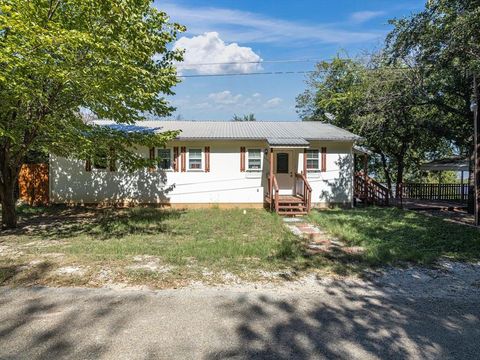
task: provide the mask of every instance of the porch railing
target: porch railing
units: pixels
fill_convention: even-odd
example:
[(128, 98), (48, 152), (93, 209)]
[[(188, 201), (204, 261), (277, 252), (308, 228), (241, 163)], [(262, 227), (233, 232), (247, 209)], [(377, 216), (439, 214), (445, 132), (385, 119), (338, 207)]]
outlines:
[(301, 173), (296, 173), (295, 176), (295, 195), (303, 198), (306, 208), (307, 212), (309, 212), (311, 208), (311, 197), (312, 189), (305, 175)]
[(456, 201), (464, 203), (468, 201), (469, 185), (467, 184), (462, 184), (448, 183), (444, 184), (426, 183), (404, 183), (400, 185), (398, 196), (403, 199), (433, 200), (446, 201)]
[(275, 174), (274, 176), (273, 174), (271, 178), (269, 174), (267, 177), (268, 181), (268, 191), (267, 195), (270, 200), (270, 210), (274, 210), (273, 209), (277, 210), (279, 206), (279, 188), (277, 180)]
[(354, 182), (354, 189), (355, 197), (362, 200), (367, 204), (370, 204), (382, 206), (389, 206), (389, 193), (388, 188), (362, 172), (355, 173)]

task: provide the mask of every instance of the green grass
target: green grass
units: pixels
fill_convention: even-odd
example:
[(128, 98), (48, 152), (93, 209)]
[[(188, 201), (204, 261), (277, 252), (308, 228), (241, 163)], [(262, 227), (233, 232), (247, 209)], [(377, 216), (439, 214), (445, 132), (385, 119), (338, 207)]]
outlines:
[(321, 227), (351, 246), (361, 246), (367, 249), (362, 259), (369, 264), (375, 265), (392, 264), (404, 261), (428, 264), (442, 257), (448, 257), (460, 260), (473, 260), (480, 259), (480, 232), (472, 227), (451, 223), (437, 217), (423, 215), (419, 212), (405, 211), (394, 208), (364, 208), (360, 209), (344, 210), (336, 209), (328, 211), (313, 212), (308, 216)]
[[(55, 206), (46, 208), (19, 207), (20, 228), (12, 232), (0, 232), (0, 284), (16, 285), (100, 286), (110, 283), (125, 283), (135, 285), (148, 285), (158, 288), (182, 286), (192, 281), (201, 281), (209, 283), (220, 283), (233, 276), (246, 280), (270, 280), (273, 272), (287, 277), (301, 275), (310, 270), (344, 275), (357, 274), (370, 265), (398, 264), (406, 261), (428, 263), (445, 256), (461, 260), (480, 259), (480, 233), (474, 228), (448, 223), (441, 219), (395, 209), (370, 208), (366, 209), (314, 211), (307, 218), (350, 246), (362, 246), (366, 251), (360, 254), (341, 251), (311, 256), (306, 255), (304, 243), (287, 230), (280, 217), (263, 210), (222, 210), (217, 208), (185, 211), (143, 207), (124, 209)], [(57, 270), (65, 266), (82, 268), (82, 273), (66, 275)], [(152, 262), (157, 268), (153, 270), (147, 266)]]
[[(40, 259), (53, 261), (55, 269), (62, 266), (78, 266), (88, 268), (87, 275), (92, 277), (103, 268), (113, 269), (115, 281), (153, 284), (159, 286), (192, 280), (208, 280), (203, 274), (215, 274), (207, 277), (214, 279), (218, 273), (231, 273), (245, 279), (255, 278), (257, 273), (263, 271), (281, 271), (305, 267), (309, 261), (303, 257), (301, 242), (283, 226), (281, 217), (263, 210), (243, 209), (222, 210), (217, 208), (185, 211), (144, 207), (125, 209), (104, 209), (72, 208), (58, 206), (43, 209), (24, 207), (19, 208), (20, 224), (28, 225), (9, 235), (0, 236), (0, 242), (17, 251), (21, 251), (23, 255), (12, 260), (0, 259), (0, 265), (5, 265), (0, 270), (0, 283), (14, 283), (19, 276), (12, 276), (12, 269)], [(144, 269), (133, 270), (128, 267), (140, 263), (135, 257), (145, 257), (145, 264), (153, 259), (160, 267), (168, 267), (172, 271), (155, 273)], [(44, 273), (44, 284), (65, 284), (65, 279), (53, 276), (52, 271)]]

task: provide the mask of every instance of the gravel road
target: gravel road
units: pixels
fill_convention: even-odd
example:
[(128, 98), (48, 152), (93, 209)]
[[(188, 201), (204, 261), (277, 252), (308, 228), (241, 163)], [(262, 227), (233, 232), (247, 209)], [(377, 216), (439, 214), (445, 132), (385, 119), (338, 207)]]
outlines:
[[(418, 269), (394, 270), (372, 281), (356, 280), (311, 279), (286, 285), (202, 287), (158, 291), (140, 290), (53, 288), (0, 288), (0, 359), (282, 359), (358, 358), (363, 359), (387, 358), (438, 359), (454, 358), (461, 359), (477, 358), (480, 353), (480, 291), (477, 284), (480, 274), (474, 266), (466, 282), (451, 275), (459, 269), (434, 273), (430, 270), (424, 273)], [(448, 290), (436, 291), (441, 285)]]

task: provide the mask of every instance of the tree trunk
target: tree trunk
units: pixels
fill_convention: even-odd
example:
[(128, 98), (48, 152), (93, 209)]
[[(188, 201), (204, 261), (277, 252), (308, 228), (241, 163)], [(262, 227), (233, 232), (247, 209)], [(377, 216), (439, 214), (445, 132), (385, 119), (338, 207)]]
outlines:
[(1, 195), (2, 209), (2, 227), (8, 229), (15, 228), (17, 225), (16, 203), (14, 193), (15, 185), (15, 181), (4, 184), (4, 190)]
[(382, 165), (385, 177), (387, 183), (387, 187), (391, 195), (393, 194), (392, 189), (392, 182), (390, 172), (388, 168), (388, 163), (386, 157), (382, 152), (380, 155), (381, 157)]
[[(403, 182), (404, 168), (404, 166), (403, 161), (398, 161), (397, 168), (396, 187), (397, 190), (398, 190)], [(399, 198), (399, 193), (400, 192), (396, 191), (396, 198)]]

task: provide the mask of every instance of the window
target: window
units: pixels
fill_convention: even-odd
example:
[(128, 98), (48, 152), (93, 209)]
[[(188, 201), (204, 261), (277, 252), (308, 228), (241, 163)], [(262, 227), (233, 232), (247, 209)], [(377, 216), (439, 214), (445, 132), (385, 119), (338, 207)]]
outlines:
[(248, 170), (257, 171), (258, 171), (262, 169), (262, 151), (259, 149), (248, 149)]
[(95, 169), (106, 170), (108, 166), (108, 151), (105, 149), (100, 148), (98, 149), (97, 149), (93, 157), (93, 168)]
[(319, 165), (319, 151), (317, 150), (307, 150), (306, 154), (307, 158), (307, 170), (318, 170), (320, 166)]
[(159, 169), (168, 170), (172, 168), (172, 158), (171, 149), (158, 148), (157, 150), (157, 154), (158, 166)]
[(188, 168), (191, 170), (201, 170), (202, 168), (202, 150), (200, 149), (189, 149), (188, 154)]
[(289, 172), (289, 154), (287, 153), (277, 153), (276, 158), (276, 173), (279, 174), (288, 174)]

